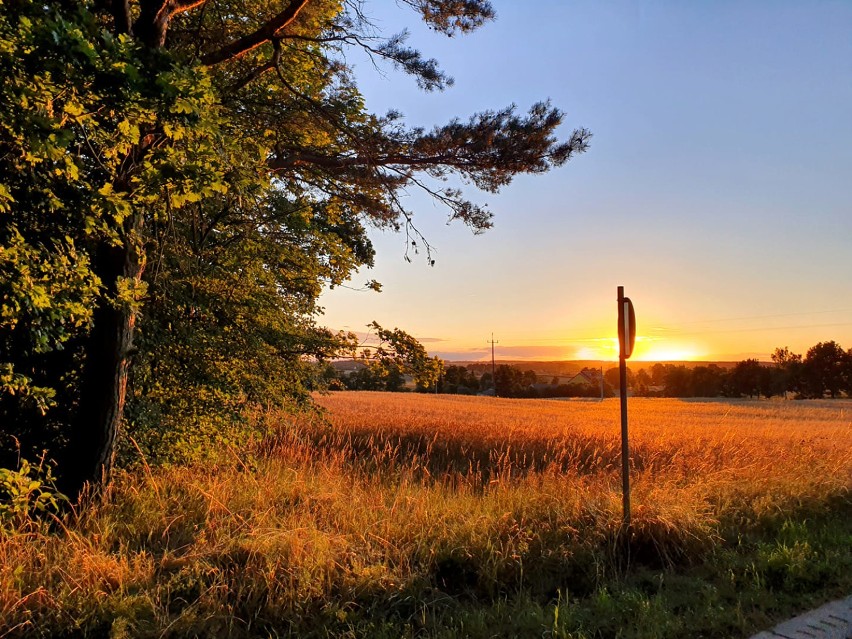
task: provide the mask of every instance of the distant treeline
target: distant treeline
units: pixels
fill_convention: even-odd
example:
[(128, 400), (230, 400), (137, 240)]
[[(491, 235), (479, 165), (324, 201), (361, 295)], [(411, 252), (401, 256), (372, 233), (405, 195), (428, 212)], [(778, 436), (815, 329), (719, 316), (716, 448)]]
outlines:
[[(816, 343), (803, 355), (791, 352), (787, 347), (774, 349), (771, 363), (762, 363), (755, 359), (747, 359), (726, 367), (715, 364), (691, 365), (658, 363), (635, 369), (628, 367), (628, 389), (633, 396), (650, 397), (763, 397), (784, 396), (796, 398), (814, 398), (852, 396), (852, 349), (847, 351), (834, 341)], [(517, 365), (497, 365), (493, 378), (489, 368), (478, 363), (465, 366), (454, 365), (444, 366), (438, 379), (428, 387), (420, 385), (412, 389), (401, 375), (381, 376), (368, 369), (350, 373), (338, 372), (329, 384), (330, 388), (361, 390), (412, 390), (453, 394), (496, 394), (501, 397), (530, 398), (575, 397), (611, 397), (619, 392), (618, 367), (613, 367), (602, 373), (601, 369), (585, 368), (573, 377), (550, 376), (531, 369), (523, 370)]]
[(834, 341), (819, 343), (809, 349), (804, 356), (792, 352), (786, 347), (774, 349), (771, 364), (764, 364), (755, 359), (744, 360), (727, 369), (715, 365), (695, 366), (690, 369), (682, 365), (658, 364), (628, 375), (628, 384), (635, 396), (686, 397), (760, 397), (785, 396), (804, 399), (825, 397), (852, 396), (852, 349), (847, 351)]

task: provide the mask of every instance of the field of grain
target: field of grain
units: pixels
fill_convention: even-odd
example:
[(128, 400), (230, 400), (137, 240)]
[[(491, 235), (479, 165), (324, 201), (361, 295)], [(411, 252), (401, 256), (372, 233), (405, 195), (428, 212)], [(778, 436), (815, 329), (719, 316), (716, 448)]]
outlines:
[[(799, 510), (819, 509), (852, 488), (852, 402), (737, 401), (702, 402), (667, 399), (633, 399), (628, 405), (634, 509), (637, 529), (654, 518), (678, 518), (680, 527), (689, 521), (702, 528), (722, 518), (753, 521)], [(618, 400), (594, 401), (515, 400), (446, 396), (343, 393), (319, 398), (332, 424), (332, 431), (318, 445), (348, 455), (350, 464), (388, 470), (397, 466), (419, 478), (483, 488), (516, 490), (537, 486), (546, 479), (559, 485), (562, 492), (590, 501), (620, 506), (621, 475), (620, 408)]]
[[(318, 398), (333, 427), (328, 439), (337, 451), (349, 447), (354, 454), (383, 451), (399, 460), (417, 458), (441, 471), (476, 468), (491, 473), (525, 470), (558, 470), (566, 474), (602, 477), (620, 468), (620, 408), (618, 400), (594, 401), (523, 400), (375, 393), (338, 393)], [(642, 479), (672, 480), (693, 476), (700, 484), (725, 477), (755, 481), (796, 477), (803, 469), (824, 469), (823, 478), (829, 482), (849, 476), (852, 447), (852, 402), (736, 401), (697, 401), (666, 399), (632, 399), (628, 407), (632, 467)]]
[(70, 517), (48, 526), (34, 521), (0, 534), (0, 636), (123, 636), (478, 637), (503, 636), (622, 637), (742, 637), (792, 612), (852, 591), (852, 500), (852, 402), (630, 400), (634, 523), (628, 531), (621, 526), (619, 402), (516, 400), (425, 395), (345, 392), (318, 397), (325, 418), (280, 416), (277, 429), (253, 451), (229, 451), (217, 467), (145, 468), (119, 474), (107, 490)]

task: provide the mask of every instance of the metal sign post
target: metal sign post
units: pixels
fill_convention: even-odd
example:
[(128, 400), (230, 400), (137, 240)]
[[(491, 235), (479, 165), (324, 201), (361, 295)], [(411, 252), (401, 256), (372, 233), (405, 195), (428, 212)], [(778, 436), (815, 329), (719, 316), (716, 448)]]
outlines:
[(627, 404), (627, 375), (626, 360), (632, 355), (636, 331), (635, 315), (631, 299), (624, 297), (624, 286), (619, 286), (617, 290), (618, 296), (618, 325), (619, 347), (619, 366), (621, 417), (622, 457), (623, 520), (624, 527), (629, 527), (631, 519), (630, 510), (629, 455)]

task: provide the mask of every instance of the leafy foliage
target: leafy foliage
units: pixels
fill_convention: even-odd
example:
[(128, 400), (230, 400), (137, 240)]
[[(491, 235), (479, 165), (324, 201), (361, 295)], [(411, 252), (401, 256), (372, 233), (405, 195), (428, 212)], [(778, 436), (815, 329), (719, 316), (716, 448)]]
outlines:
[[(138, 212), (144, 210), (154, 220), (192, 201), (226, 190), (222, 181), (224, 164), (218, 116), (204, 72), (178, 67), (164, 55), (151, 59), (126, 36), (112, 37), (86, 11), (63, 12), (53, 5), (0, 6), (0, 63), (5, 79), (0, 96), (0, 141), (4, 202), (0, 267), (0, 289), (4, 292), (0, 336), (5, 345), (0, 405), (12, 432), (20, 437), (28, 454), (46, 445), (56, 449), (77, 409), (85, 360), (84, 343), (99, 305), (136, 314), (145, 294), (144, 282), (135, 277), (118, 276), (106, 281), (99, 273), (99, 264), (111, 247), (126, 246), (144, 264), (145, 233)], [(139, 153), (159, 126), (174, 143)], [(34, 415), (30, 403), (42, 413), (53, 403), (57, 408), (44, 416)]]
[(140, 319), (138, 353), (131, 380), (131, 399), (128, 410), (130, 432), (148, 456), (175, 463), (214, 455), (225, 444), (242, 445), (246, 439), (263, 433), (263, 423), (245, 418), (254, 406), (263, 405), (266, 409), (307, 406), (314, 370), (310, 360), (322, 360), (354, 345), (354, 337), (315, 326), (317, 296), (325, 283), (339, 283), (352, 265), (372, 259), (372, 250), (358, 242), (359, 237), (352, 227), (357, 221), (339, 219), (333, 226), (324, 210), (299, 209), (273, 192), (265, 203), (244, 211), (236, 201), (213, 211), (201, 204), (193, 205), (190, 224), (175, 220), (158, 250), (157, 267), (148, 273), (150, 297)]
[(374, 321), (369, 327), (375, 331), (380, 343), (374, 352), (366, 354), (367, 359), (373, 358), (375, 364), (386, 370), (398, 370), (401, 374), (412, 376), (417, 387), (421, 389), (427, 389), (434, 386), (437, 382), (444, 369), (443, 361), (437, 357), (430, 358), (426, 350), (419, 341), (401, 329), (385, 329)]
[(42, 462), (37, 466), (32, 466), (26, 459), (22, 459), (17, 469), (13, 470), (0, 468), (0, 532), (9, 532), (22, 529), (39, 517), (49, 513), (55, 514), (59, 512), (60, 504), (68, 498), (56, 491), (51, 468)]
[[(363, 348), (355, 361), (362, 365), (358, 370), (342, 378), (341, 385), (352, 390), (377, 390), (394, 391), (407, 390), (405, 376), (410, 377), (418, 391), (435, 390), (444, 371), (444, 362), (437, 356), (430, 358), (427, 351), (417, 339), (400, 329), (386, 329), (374, 321), (368, 327), (375, 335), (379, 342), (375, 348)], [(353, 356), (358, 349), (356, 345), (352, 347)]]
[(40, 385), (37, 360), (45, 354), (63, 347), (64, 343), (85, 329), (91, 320), (91, 305), (98, 291), (98, 281), (89, 268), (87, 256), (77, 251), (72, 240), (54, 241), (50, 247), (29, 245), (13, 225), (5, 229), (9, 236), (0, 247), (0, 325), (3, 357), (13, 360), (0, 363), (0, 397), (6, 403), (15, 402), (21, 409), (34, 408), (43, 414), (54, 402), (55, 388)]
[[(406, 127), (400, 113), (374, 114), (366, 109), (345, 57), (353, 46), (410, 74), (427, 91), (452, 85), (437, 63), (406, 45), (405, 34), (380, 35), (370, 23), (361, 0), (281, 0), (274, 2), (127, 0), (110, 3), (0, 3), (0, 139), (1, 289), (5, 295), (0, 327), (0, 342), (17, 343), (16, 330), (26, 338), (0, 362), (0, 409), (18, 436), (29, 430), (29, 450), (47, 446), (62, 459), (71, 491), (100, 476), (109, 463), (130, 388), (129, 427), (144, 448), (175, 460), (206, 445), (191, 432), (219, 433), (228, 442), (230, 425), (240, 431), (246, 409), (262, 401), (270, 406), (299, 405), (312, 383), (304, 359), (321, 359), (352, 345), (352, 338), (319, 327), (317, 299), (324, 286), (337, 286), (374, 258), (367, 227), (405, 229), (411, 246), (430, 248), (414, 226), (414, 213), (401, 205), (400, 193), (408, 187), (423, 188), (477, 233), (491, 225), (490, 211), (465, 197), (458, 182), (493, 193), (521, 173), (543, 173), (586, 149), (590, 134), (579, 128), (561, 142), (556, 135), (563, 114), (544, 100), (522, 115), (514, 106), (458, 118), (429, 130)], [(472, 31), (495, 16), (486, 0), (413, 0), (404, 3), (433, 28), (447, 36)], [(432, 384), (438, 368), (416, 354), (419, 383)], [(31, 412), (50, 410), (34, 422)], [(412, 350), (391, 333), (399, 348)]]
[(852, 393), (852, 352), (844, 351), (840, 345), (833, 341), (819, 343), (809, 349), (802, 362), (801, 373), (801, 385), (806, 396), (820, 398), (827, 393), (834, 398), (842, 389)]

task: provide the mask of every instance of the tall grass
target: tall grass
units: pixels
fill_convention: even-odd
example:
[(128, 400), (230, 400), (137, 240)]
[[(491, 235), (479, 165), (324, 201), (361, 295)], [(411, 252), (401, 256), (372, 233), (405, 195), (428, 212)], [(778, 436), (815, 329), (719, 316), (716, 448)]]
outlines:
[(371, 393), (341, 393), (319, 398), (329, 420), (282, 418), (279, 429), (255, 451), (228, 451), (218, 466), (144, 469), (122, 475), (60, 522), (27, 522), (0, 537), (0, 636), (524, 636), (616, 637), (741, 636), (792, 608), (851, 589), (852, 560), (842, 550), (852, 539), (852, 443), (849, 404), (841, 402), (685, 402), (673, 400), (635, 400), (630, 403), (633, 458), (633, 526), (625, 531), (621, 525), (618, 403), (540, 401)]

